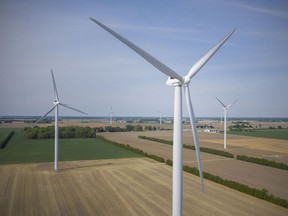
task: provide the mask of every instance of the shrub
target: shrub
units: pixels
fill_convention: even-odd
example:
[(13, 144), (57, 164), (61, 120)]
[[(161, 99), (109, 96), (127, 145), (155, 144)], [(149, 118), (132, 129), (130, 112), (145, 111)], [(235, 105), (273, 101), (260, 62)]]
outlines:
[(251, 157), (248, 157), (244, 155), (237, 155), (236, 159), (240, 160), (261, 165), (272, 167), (285, 170), (288, 170), (288, 165), (283, 163), (278, 163), (274, 161), (267, 160), (267, 159)]

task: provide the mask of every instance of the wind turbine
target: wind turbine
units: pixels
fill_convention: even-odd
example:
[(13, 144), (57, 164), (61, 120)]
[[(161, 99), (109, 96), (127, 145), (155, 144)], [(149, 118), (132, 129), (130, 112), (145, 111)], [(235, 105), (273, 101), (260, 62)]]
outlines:
[(224, 116), (224, 149), (227, 149), (226, 133), (226, 124), (227, 112), (228, 108), (230, 108), (238, 99), (236, 100), (232, 103), (227, 106), (225, 106), (223, 102), (219, 99), (217, 97), (215, 98), (219, 101), (223, 108)]
[(196, 123), (193, 109), (190, 97), (189, 86), (191, 79), (217, 51), (228, 39), (232, 35), (235, 30), (231, 32), (226, 36), (214, 47), (208, 52), (198, 61), (194, 64), (186, 76), (183, 77), (139, 47), (100, 22), (92, 18), (89, 18), (94, 22), (108, 32), (118, 39), (141, 56), (142, 57), (163, 73), (168, 76), (167, 85), (173, 86), (175, 91), (174, 104), (174, 113), (173, 146), (173, 175), (172, 208), (173, 216), (178, 216), (182, 215), (182, 203), (183, 181), (182, 171), (183, 163), (182, 158), (183, 154), (182, 133), (183, 133), (182, 126), (182, 88), (183, 88), (186, 98), (190, 119), (194, 141), (196, 152), (201, 182), (202, 190), (203, 192), (204, 190), (201, 159), (198, 140), (198, 136), (196, 127)]
[(159, 117), (160, 127), (162, 124), (162, 112), (160, 111), (156, 111), (158, 112), (160, 116)]
[(58, 171), (58, 150), (59, 128), (58, 118), (59, 114), (58, 112), (59, 110), (59, 105), (61, 105), (65, 107), (83, 114), (87, 115), (86, 113), (74, 108), (60, 102), (59, 99), (55, 81), (53, 73), (53, 71), (51, 68), (51, 73), (53, 82), (54, 94), (55, 98), (54, 105), (49, 111), (38, 120), (37, 120), (35, 124), (36, 124), (42, 120), (44, 118), (50, 113), (54, 110), (55, 110), (55, 138), (54, 157), (54, 170), (55, 172)]
[(112, 107), (110, 107), (109, 117), (110, 121), (109, 119), (110, 125), (112, 125), (112, 116), (114, 113), (112, 109)]

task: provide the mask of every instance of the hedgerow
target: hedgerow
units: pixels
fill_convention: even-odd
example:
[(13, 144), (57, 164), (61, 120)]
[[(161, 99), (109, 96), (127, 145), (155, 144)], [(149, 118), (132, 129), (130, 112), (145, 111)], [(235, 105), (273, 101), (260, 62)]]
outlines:
[(269, 160), (261, 158), (249, 157), (248, 157), (244, 155), (237, 155), (236, 159), (248, 162), (257, 164), (267, 166), (276, 168), (286, 170), (288, 170), (288, 165), (283, 163), (278, 163), (274, 161)]
[[(66, 127), (59, 127), (59, 138), (63, 139), (66, 138), (95, 138), (96, 136), (96, 128), (86, 127), (73, 126), (70, 126)], [(28, 127), (24, 128), (25, 134), (25, 138), (30, 139), (49, 139), (54, 138), (55, 135), (54, 126), (51, 126), (47, 127), (33, 127), (35, 128)]]
[[(200, 147), (200, 151), (203, 152), (213, 154), (230, 158), (234, 158), (234, 155), (228, 152), (220, 150), (213, 149), (204, 147)], [(163, 143), (164, 144), (173, 145), (173, 141), (166, 140), (162, 139), (154, 138), (155, 137), (142, 136), (138, 136), (138, 138), (152, 141), (157, 142)], [(195, 146), (183, 144), (183, 147), (187, 149), (195, 150)]]
[(140, 149), (136, 148), (133, 147), (127, 144), (124, 144), (118, 143), (114, 141), (109, 140), (104, 137), (100, 135), (95, 136), (99, 139), (100, 139), (111, 142), (111, 143), (126, 149), (139, 154), (145, 157), (147, 157), (162, 163), (165, 163), (165, 159), (161, 157), (155, 155), (151, 155), (147, 153)]
[[(283, 207), (288, 208), (288, 200), (279, 197), (275, 197), (274, 195), (268, 193), (268, 190), (264, 189), (258, 189), (250, 187), (241, 183), (230, 180), (224, 179), (219, 176), (216, 176), (210, 173), (204, 172), (203, 173), (203, 178), (214, 182), (230, 188), (249, 195), (253, 196), (257, 198), (262, 199), (275, 204)], [(183, 170), (186, 172), (199, 176), (199, 171), (198, 169), (194, 167), (190, 167), (185, 165), (184, 167), (183, 165)], [(169, 164), (166, 162), (167, 165), (173, 164), (172, 160), (171, 162), (170, 160)]]

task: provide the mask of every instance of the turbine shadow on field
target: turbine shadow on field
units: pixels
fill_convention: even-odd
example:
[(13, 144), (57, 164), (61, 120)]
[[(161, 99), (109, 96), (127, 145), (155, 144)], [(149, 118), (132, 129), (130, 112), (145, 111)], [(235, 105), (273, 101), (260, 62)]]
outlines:
[(63, 172), (71, 170), (83, 169), (85, 168), (98, 167), (110, 165), (114, 165), (111, 163), (106, 163), (104, 164), (99, 164), (89, 165), (77, 166), (69, 167), (61, 168), (62, 173)]

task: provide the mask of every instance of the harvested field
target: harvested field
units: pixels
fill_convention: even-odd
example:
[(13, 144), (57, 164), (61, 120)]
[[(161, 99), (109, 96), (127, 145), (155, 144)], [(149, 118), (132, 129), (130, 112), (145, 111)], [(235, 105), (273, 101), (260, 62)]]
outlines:
[[(224, 178), (248, 185), (248, 186), (260, 189), (264, 188), (274, 195), (288, 200), (288, 173), (287, 171), (245, 162), (234, 159), (231, 159), (206, 153), (201, 153), (202, 159), (203, 170), (212, 174), (220, 176)], [(172, 159), (172, 146), (146, 140), (140, 139), (139, 140), (138, 135), (143, 135), (161, 138), (171, 140), (172, 138), (172, 132), (162, 131), (153, 132), (109, 133), (105, 133), (104, 136), (109, 139), (120, 143), (124, 143), (140, 149), (150, 154), (153, 154), (168, 159)], [(183, 154), (183, 163), (186, 165), (195, 166), (197, 167), (195, 150), (184, 149)], [(184, 142), (188, 144), (187, 140), (189, 139), (190, 133), (184, 132)], [(192, 137), (191, 136), (190, 142), (191, 144)], [(234, 151), (238, 151), (236, 147)], [(273, 150), (275, 148), (269, 147)]]
[[(228, 149), (227, 151), (235, 155), (244, 155), (254, 157), (266, 158), (266, 159), (288, 164), (288, 140), (284, 140), (264, 138), (259, 138), (243, 136), (231, 135), (227, 134), (227, 145)], [(223, 134), (215, 133), (209, 133), (199, 132), (199, 139), (201, 147), (206, 147), (216, 149), (223, 150)], [(144, 132), (141, 135), (154, 137), (167, 140), (173, 140), (173, 131), (154, 131), (152, 132)], [(186, 130), (183, 134), (183, 143), (190, 145), (194, 145), (191, 130)]]
[[(109, 160), (61, 162), (62, 171), (56, 173), (52, 172), (53, 163), (0, 165), (0, 207), (2, 215), (94, 215), (117, 215), (121, 216), (134, 215), (171, 215), (171, 191), (172, 167), (144, 158), (138, 159), (117, 159)], [(260, 216), (265, 215), (288, 215), (288, 209), (283, 208), (205, 180), (205, 193), (201, 193), (199, 178), (184, 172), (183, 215), (246, 215)]]

